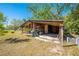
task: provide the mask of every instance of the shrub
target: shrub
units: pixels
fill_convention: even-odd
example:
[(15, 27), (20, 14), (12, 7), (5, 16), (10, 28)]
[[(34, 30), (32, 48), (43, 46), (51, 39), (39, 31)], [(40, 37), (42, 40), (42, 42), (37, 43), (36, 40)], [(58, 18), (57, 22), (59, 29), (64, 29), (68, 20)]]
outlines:
[(10, 32), (13, 33), (14, 33), (14, 31)]
[(25, 32), (30, 32), (31, 30), (32, 29), (26, 28), (25, 27)]
[(4, 33), (8, 33), (7, 29), (6, 31), (5, 29)]

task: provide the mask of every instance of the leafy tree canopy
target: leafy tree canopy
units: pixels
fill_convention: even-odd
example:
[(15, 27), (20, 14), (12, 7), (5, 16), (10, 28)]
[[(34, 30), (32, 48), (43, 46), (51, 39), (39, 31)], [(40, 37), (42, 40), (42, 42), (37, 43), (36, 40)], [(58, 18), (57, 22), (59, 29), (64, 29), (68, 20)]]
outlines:
[(4, 29), (4, 23), (6, 20), (3, 14), (3, 13), (0, 12), (0, 35), (3, 33)]
[(29, 9), (32, 13), (32, 17), (30, 19), (34, 20), (38, 20), (43, 19), (41, 20), (45, 19), (43, 20), (52, 19), (58, 19), (56, 20), (60, 19), (63, 19), (64, 18), (63, 13), (64, 11), (64, 13), (68, 13), (74, 9), (76, 5), (77, 4), (66, 4), (68, 3), (64, 4), (58, 3), (56, 4), (32, 4), (29, 8)]
[(65, 23), (65, 30), (66, 28), (69, 33), (74, 33), (79, 34), (79, 5), (77, 5), (75, 9), (71, 12), (71, 15), (70, 13), (67, 17), (66, 15), (64, 22), (65, 21), (64, 25)]
[(3, 14), (3, 13), (0, 12), (0, 30), (2, 30), (4, 26), (4, 23), (6, 20)]
[(24, 23), (24, 20), (14, 19), (11, 21), (11, 24), (7, 26), (9, 30), (10, 29), (17, 30), (18, 29), (20, 25)]

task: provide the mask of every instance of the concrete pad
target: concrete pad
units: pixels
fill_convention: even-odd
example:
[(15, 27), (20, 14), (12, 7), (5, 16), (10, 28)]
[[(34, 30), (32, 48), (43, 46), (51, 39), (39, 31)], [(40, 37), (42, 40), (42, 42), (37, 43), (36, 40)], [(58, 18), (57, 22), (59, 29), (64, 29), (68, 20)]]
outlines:
[(59, 44), (60, 44), (60, 41), (53, 41), (54, 43)]
[(34, 38), (45, 42), (51, 42), (48, 40), (37, 37)]

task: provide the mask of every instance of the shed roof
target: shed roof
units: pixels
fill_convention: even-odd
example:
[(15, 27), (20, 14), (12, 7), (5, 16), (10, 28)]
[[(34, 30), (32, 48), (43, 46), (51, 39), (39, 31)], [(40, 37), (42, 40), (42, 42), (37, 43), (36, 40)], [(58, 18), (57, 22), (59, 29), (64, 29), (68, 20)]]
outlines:
[(22, 26), (28, 22), (40, 22), (38, 23), (45, 22), (64, 22), (64, 20), (27, 20), (26, 22), (21, 25)]
[(64, 21), (62, 20), (29, 20), (27, 21), (36, 22), (47, 22), (58, 21)]

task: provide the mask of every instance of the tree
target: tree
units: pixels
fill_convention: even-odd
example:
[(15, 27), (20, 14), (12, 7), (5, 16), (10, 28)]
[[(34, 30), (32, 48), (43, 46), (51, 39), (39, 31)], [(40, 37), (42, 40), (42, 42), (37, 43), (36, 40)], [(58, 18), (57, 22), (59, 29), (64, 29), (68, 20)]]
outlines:
[(21, 24), (22, 25), (24, 22), (24, 20), (19, 20), (13, 19), (11, 22), (10, 26), (9, 24), (8, 27), (10, 29), (17, 30)]
[(72, 33), (79, 34), (79, 5), (77, 5), (75, 9), (67, 16), (66, 15), (64, 23), (65, 25), (65, 29), (68, 31), (66, 32)]
[[(35, 20), (44, 19), (44, 20), (51, 19), (58, 19), (56, 20), (60, 19), (64, 19), (63, 12), (68, 13), (74, 9), (76, 4), (69, 4), (65, 3), (67, 4), (61, 3), (63, 4), (59, 3), (55, 3), (57, 4), (32, 4), (29, 8), (29, 9), (32, 13), (33, 16), (29, 19), (33, 19)], [(73, 5), (75, 6), (72, 6)]]
[(4, 23), (6, 20), (3, 14), (3, 13), (0, 12), (0, 34), (2, 34), (4, 29)]
[(50, 4), (34, 4), (30, 6), (29, 9), (32, 13), (34, 15), (29, 19), (34, 19), (35, 20), (40, 19), (44, 20), (42, 19), (52, 19), (53, 17), (52, 18), (52, 13), (51, 12), (52, 8)]
[(25, 18), (21, 19), (24, 21), (22, 22), (26, 22), (26, 19)]

